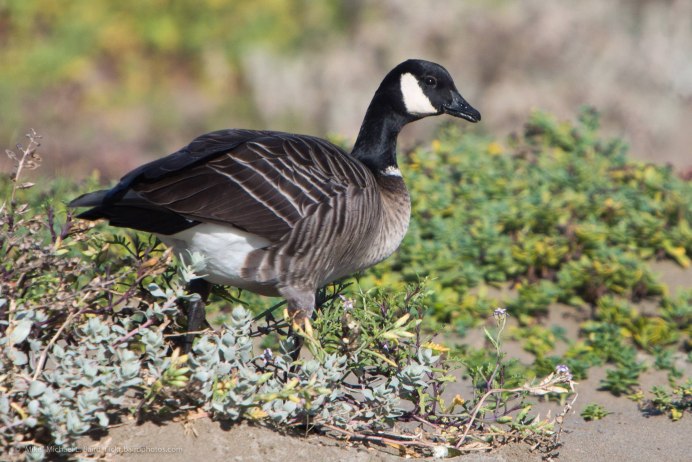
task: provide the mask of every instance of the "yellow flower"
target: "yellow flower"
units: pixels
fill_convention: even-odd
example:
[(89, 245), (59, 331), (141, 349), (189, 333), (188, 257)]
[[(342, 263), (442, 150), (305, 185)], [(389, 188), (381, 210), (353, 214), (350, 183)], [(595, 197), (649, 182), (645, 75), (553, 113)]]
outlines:
[(427, 348), (434, 351), (442, 353), (448, 352), (451, 350), (447, 347), (443, 346), (443, 345), (431, 342), (427, 342), (421, 345), (423, 348)]

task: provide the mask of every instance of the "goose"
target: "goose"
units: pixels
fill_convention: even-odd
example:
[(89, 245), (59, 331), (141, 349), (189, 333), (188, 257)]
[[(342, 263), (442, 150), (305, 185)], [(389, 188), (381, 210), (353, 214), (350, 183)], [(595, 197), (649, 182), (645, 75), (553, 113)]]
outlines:
[(409, 195), (397, 163), (396, 147), (398, 134), (406, 124), (430, 116), (446, 114), (475, 123), (481, 120), (481, 115), (461, 96), (449, 72), (439, 64), (419, 59), (410, 59), (394, 67), (385, 77), (372, 98), (353, 148), (350, 154), (322, 138), (274, 131), (227, 129), (201, 135), (178, 151), (128, 172), (112, 189), (87, 193), (69, 203), (69, 207), (91, 207), (77, 216), (86, 220), (106, 219), (113, 226), (130, 228), (154, 234), (184, 261), (195, 251), (204, 257), (203, 277), (192, 281), (190, 290), (201, 295), (201, 301), (188, 307), (188, 332), (185, 349), (189, 351), (193, 337), (189, 332), (198, 330), (204, 321), (204, 305), (212, 284), (229, 285), (263, 295), (284, 297), (293, 327), (309, 321), (315, 306), (315, 291), (328, 283), (365, 269), (387, 258), (398, 248), (408, 228), (411, 208)]

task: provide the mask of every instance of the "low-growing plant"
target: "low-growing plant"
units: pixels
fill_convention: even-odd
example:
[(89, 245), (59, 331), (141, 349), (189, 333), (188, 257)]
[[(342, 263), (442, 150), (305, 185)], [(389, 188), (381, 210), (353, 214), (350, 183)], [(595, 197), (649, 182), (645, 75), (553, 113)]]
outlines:
[(539, 281), (520, 285), (517, 298), (508, 303), (508, 307), (517, 317), (519, 321), (522, 325), (526, 325), (531, 324), (536, 317), (546, 315), (551, 304), (556, 302), (560, 293), (558, 288), (555, 283), (549, 280), (541, 280)]
[(692, 412), (692, 380), (688, 379), (684, 384), (675, 384), (670, 388), (659, 386), (654, 386), (651, 391), (653, 397), (649, 399), (643, 399), (643, 395), (639, 401), (640, 407), (644, 413), (651, 415), (660, 414), (667, 414), (671, 420), (676, 421), (680, 420), (686, 412), (688, 413)]
[(537, 359), (543, 358), (545, 356), (554, 349), (557, 340), (553, 331), (541, 325), (535, 324), (536, 325), (513, 329), (514, 333), (513, 337), (521, 342), (524, 350), (530, 352), (535, 355)]
[(609, 391), (616, 396), (626, 395), (631, 393), (639, 383), (638, 380), (640, 373), (645, 369), (645, 365), (635, 360), (633, 356), (618, 363), (617, 367), (606, 370), (606, 377), (600, 381), (600, 389)]
[(580, 414), (583, 419), (587, 421), (591, 421), (600, 420), (613, 412), (608, 412), (605, 407), (599, 404), (595, 403), (591, 403), (585, 407)]
[(669, 381), (679, 379), (683, 377), (683, 371), (676, 366), (676, 355), (674, 351), (660, 347), (653, 350), (654, 358), (654, 367), (659, 370), (663, 370), (668, 371), (668, 377)]

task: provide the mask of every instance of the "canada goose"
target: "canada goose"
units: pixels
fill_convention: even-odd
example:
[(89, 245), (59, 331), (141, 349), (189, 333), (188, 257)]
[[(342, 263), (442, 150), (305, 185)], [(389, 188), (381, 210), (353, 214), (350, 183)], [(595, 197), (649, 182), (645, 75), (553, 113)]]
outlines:
[[(314, 307), (316, 290), (332, 281), (369, 267), (385, 259), (397, 249), (407, 230), (411, 209), (409, 196), (397, 164), (396, 151), (397, 136), (404, 125), (427, 116), (447, 114), (477, 123), (482, 117), (459, 93), (448, 71), (438, 64), (421, 60), (406, 60), (388, 73), (377, 90), (368, 108), (352, 152), (348, 154), (328, 141), (316, 137), (278, 132), (231, 129), (212, 132), (201, 136), (179, 151), (144, 165), (126, 174), (113, 189), (88, 193), (72, 201), (69, 207), (93, 207), (77, 216), (86, 220), (108, 219), (111, 225), (152, 232), (184, 259), (192, 251), (205, 256), (204, 281), (198, 281), (193, 290), (207, 297), (210, 283), (234, 286), (264, 295), (281, 296), (287, 300), (288, 311), (294, 322), (300, 324), (310, 317)], [(198, 330), (204, 318), (204, 310), (190, 308), (188, 331)]]

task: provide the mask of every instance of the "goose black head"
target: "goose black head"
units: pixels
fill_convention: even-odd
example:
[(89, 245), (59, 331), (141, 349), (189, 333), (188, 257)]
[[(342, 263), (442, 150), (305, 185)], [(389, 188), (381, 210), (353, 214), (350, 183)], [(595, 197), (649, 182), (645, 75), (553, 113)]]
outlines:
[(398, 101), (395, 105), (396, 110), (411, 120), (444, 113), (476, 123), (482, 119), (480, 113), (463, 98), (457, 89), (452, 78), (447, 70), (438, 64), (424, 60), (410, 59), (396, 66), (385, 78), (379, 90), (386, 92), (391, 101)]

